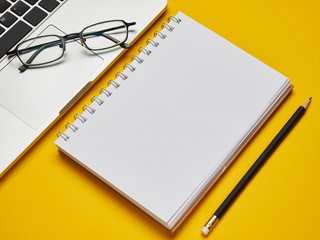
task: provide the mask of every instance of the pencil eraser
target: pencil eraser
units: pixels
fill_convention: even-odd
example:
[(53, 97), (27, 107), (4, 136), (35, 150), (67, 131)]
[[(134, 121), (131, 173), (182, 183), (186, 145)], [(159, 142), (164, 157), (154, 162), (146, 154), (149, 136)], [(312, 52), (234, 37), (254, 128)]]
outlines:
[(201, 231), (204, 236), (207, 236), (209, 232), (209, 229), (205, 227), (203, 227)]

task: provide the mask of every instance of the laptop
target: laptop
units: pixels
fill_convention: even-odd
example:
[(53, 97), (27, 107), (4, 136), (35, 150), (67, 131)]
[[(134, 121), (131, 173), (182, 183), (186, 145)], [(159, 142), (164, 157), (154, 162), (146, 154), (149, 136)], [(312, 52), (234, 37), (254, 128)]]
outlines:
[(17, 57), (9, 57), (5, 54), (20, 42), (29, 38), (47, 35), (56, 35), (63, 36), (67, 34), (79, 32), (87, 26), (103, 21), (120, 19), (129, 22), (137, 23), (129, 28), (127, 44), (133, 44), (152, 23), (164, 12), (167, 4), (167, 0), (127, 0), (117, 1), (93, 0), (89, 1), (77, 0), (0, 0), (0, 150), (0, 177), (4, 174), (44, 133), (58, 118), (62, 116), (79, 97), (124, 53), (125, 49), (120, 47), (100, 52), (93, 52), (83, 47), (79, 41), (66, 45), (66, 50), (64, 56), (60, 62), (49, 66), (28, 69), (24, 72), (18, 71), (21, 63)]

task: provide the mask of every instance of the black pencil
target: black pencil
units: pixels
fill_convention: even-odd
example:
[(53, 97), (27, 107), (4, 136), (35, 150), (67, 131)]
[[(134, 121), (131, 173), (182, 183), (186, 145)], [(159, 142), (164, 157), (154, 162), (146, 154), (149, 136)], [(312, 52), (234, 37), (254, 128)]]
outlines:
[(284, 126), (260, 156), (251, 167), (232, 191), (216, 211), (202, 229), (202, 234), (207, 236), (210, 231), (216, 224), (231, 204), (236, 198), (249, 181), (255, 174), (279, 144), (294, 126), (296, 124), (307, 108), (311, 100), (310, 97), (304, 104), (300, 106)]

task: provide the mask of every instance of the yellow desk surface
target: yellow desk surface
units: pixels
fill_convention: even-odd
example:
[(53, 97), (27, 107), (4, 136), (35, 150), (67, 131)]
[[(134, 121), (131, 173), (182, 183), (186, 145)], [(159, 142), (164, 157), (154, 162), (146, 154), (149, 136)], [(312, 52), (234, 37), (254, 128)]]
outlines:
[[(200, 231), (207, 220), (301, 103), (312, 95), (313, 99), (305, 115), (233, 204), (207, 239), (320, 239), (320, 161), (319, 157), (320, 117), (320, 2), (315, 0), (293, 0), (289, 1), (273, 0), (256, 1), (252, 0), (215, 0), (199, 0), (195, 1), (177, 0), (168, 0), (167, 11), (115, 65), (40, 139), (0, 181), (0, 240), (6, 240), (109, 239), (184, 239), (204, 239)], [(172, 236), (169, 233), (88, 173), (66, 157), (58, 154), (54, 141), (59, 130), (64, 130), (65, 123), (72, 120), (75, 113), (80, 112), (83, 105), (89, 103), (92, 96), (97, 95), (100, 89), (128, 62), (133, 54), (137, 54), (139, 46), (145, 46), (145, 43), (170, 15), (174, 15), (180, 10), (288, 77), (295, 87), (292, 92), (217, 183)]]

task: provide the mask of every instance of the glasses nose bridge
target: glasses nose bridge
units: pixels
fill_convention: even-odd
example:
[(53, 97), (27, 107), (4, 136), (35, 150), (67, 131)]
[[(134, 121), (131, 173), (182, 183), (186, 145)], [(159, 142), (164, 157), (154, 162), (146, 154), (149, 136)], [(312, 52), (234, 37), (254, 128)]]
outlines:
[(77, 39), (75, 38), (80, 38), (80, 33), (70, 33), (72, 34), (68, 34), (63, 37), (65, 41), (68, 40)]
[(81, 37), (81, 32), (77, 33), (72, 33), (68, 34), (63, 37), (63, 39), (66, 43), (68, 40), (79, 39), (80, 41), (80, 43), (83, 47), (83, 43)]
[(80, 35), (82, 34), (80, 33), (70, 33), (72, 34), (68, 34), (62, 37), (64, 42), (64, 51), (66, 51), (66, 44), (68, 41), (69, 40), (74, 40), (79, 39), (82, 46), (83, 46), (83, 45)]

